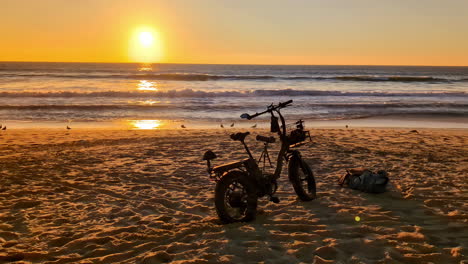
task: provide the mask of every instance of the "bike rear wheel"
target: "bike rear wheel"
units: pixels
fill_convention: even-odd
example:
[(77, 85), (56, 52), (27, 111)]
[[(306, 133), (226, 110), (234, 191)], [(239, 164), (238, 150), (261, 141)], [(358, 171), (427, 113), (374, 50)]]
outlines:
[(290, 161), (288, 170), (289, 178), (291, 182), (296, 193), (300, 199), (304, 201), (308, 201), (312, 200), (316, 198), (316, 185), (314, 176), (312, 171), (308, 164), (303, 160), (298, 158), (294, 158)]
[(225, 223), (242, 222), (253, 220), (255, 218), (257, 206), (257, 195), (255, 186), (249, 179), (245, 173), (238, 171), (230, 171), (218, 181), (215, 190), (215, 203), (216, 211), (221, 221)]

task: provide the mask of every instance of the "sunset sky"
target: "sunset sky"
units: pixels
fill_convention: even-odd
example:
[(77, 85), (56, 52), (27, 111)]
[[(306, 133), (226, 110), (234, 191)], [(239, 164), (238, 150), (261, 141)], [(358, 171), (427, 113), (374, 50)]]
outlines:
[(131, 62), (138, 60), (133, 54), (146, 52), (131, 41), (142, 27), (153, 32), (155, 40), (152, 48), (158, 53), (154, 60), (169, 63), (273, 64), (313, 64), (356, 65), (443, 65), (468, 66), (468, 0), (294, 0), (289, 1), (275, 0), (238, 0), (234, 1), (222, 0), (81, 0), (77, 1), (59, 0), (0, 0), (0, 61), (62, 61), (85, 62)]

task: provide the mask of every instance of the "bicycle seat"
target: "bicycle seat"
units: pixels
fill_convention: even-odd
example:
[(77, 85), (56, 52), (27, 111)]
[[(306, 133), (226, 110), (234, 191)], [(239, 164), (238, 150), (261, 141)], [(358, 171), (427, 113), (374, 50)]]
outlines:
[(267, 143), (273, 143), (275, 142), (275, 138), (272, 136), (269, 137), (265, 136), (257, 135), (256, 138), (257, 141), (261, 141)]
[(230, 138), (235, 141), (239, 141), (243, 142), (245, 140), (246, 136), (250, 134), (250, 132), (246, 132), (242, 133), (243, 132), (237, 132), (239, 133), (232, 134), (231, 133)]

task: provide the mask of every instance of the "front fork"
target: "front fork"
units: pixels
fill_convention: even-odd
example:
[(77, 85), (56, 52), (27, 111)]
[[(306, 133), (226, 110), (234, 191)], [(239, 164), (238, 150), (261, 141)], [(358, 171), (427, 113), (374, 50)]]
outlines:
[[(285, 157), (286, 161), (290, 163), (287, 165), (291, 166), (292, 163), (298, 163), (301, 168), (303, 166), (302, 162), (303, 162), (301, 154), (298, 150), (291, 150), (293, 151), (289, 151)], [(290, 180), (291, 174), (290, 176), (288, 172), (288, 177)]]
[(302, 158), (301, 153), (297, 150), (290, 150), (285, 156), (286, 162), (290, 162), (292, 159), (301, 160), (302, 160)]

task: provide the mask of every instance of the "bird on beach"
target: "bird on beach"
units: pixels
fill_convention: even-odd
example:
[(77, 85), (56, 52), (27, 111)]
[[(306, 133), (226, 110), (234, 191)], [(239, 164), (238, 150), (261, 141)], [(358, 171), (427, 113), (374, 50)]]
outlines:
[(68, 130), (72, 129), (67, 125), (66, 128)]
[(348, 128), (348, 125), (344, 126), (347, 128)]
[(256, 128), (257, 126), (257, 124), (253, 124), (255, 125), (251, 126), (251, 128)]
[(185, 128), (187, 127), (183, 124), (182, 123), (181, 128)]
[(221, 122), (220, 127), (223, 128), (224, 128), (224, 126)]
[(230, 126), (230, 127), (234, 127), (234, 121)]
[(6, 130), (7, 128), (5, 125), (2, 129), (1, 127), (1, 130)]

